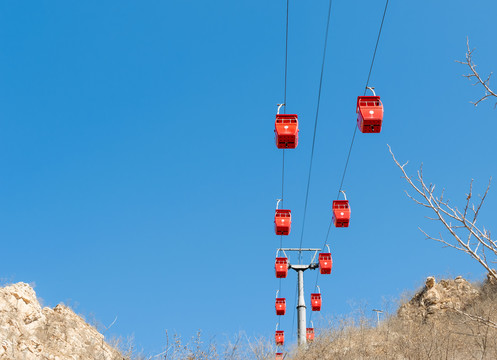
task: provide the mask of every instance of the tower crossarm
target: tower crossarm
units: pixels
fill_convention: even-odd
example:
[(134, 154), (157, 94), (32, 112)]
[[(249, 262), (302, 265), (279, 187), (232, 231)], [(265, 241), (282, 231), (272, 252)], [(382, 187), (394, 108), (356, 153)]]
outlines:
[(305, 265), (301, 264), (297, 264), (293, 265), (294, 264), (289, 264), (289, 269), (292, 269), (296, 271), (304, 271), (309, 269), (313, 270), (318, 268), (320, 266), (316, 263), (312, 263)]

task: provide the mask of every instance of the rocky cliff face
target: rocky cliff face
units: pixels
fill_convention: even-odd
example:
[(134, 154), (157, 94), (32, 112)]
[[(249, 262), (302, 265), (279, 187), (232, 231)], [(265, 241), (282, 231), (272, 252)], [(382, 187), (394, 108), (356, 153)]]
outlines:
[(88, 359), (115, 360), (124, 360), (123, 356), (104, 341), (104, 336), (64, 305), (58, 305), (54, 308), (41, 307), (34, 291), (28, 284), (18, 283), (0, 289), (0, 359), (19, 360), (38, 360), (42, 359), (59, 360), (84, 360)]
[(431, 317), (443, 314), (446, 310), (453, 309), (462, 310), (471, 305), (475, 300), (479, 298), (482, 289), (479, 289), (464, 279), (460, 275), (453, 280), (442, 280), (437, 283), (434, 277), (428, 277), (425, 282), (425, 287), (419, 292), (407, 303), (401, 306), (398, 311), (399, 318), (409, 320), (421, 319), (425, 321)]
[(444, 279), (437, 282), (434, 277), (427, 277), (424, 287), (399, 308), (397, 314), (387, 314), (380, 323), (368, 316), (360, 318), (338, 319), (332, 323), (331, 329), (323, 329), (308, 349), (299, 352), (290, 358), (294, 360), (355, 360), (359, 359), (378, 360), (431, 360), (436, 359), (465, 360), (472, 359), (493, 360), (497, 359), (497, 282), (494, 276), (489, 276), (481, 283), (471, 283), (459, 276), (454, 279)]

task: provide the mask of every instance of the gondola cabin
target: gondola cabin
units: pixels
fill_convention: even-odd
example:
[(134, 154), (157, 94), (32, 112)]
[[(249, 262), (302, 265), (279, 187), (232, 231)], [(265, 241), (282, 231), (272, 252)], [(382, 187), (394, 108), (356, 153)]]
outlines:
[(314, 328), (306, 328), (306, 338), (308, 342), (313, 342), (315, 337)]
[(276, 298), (275, 304), (276, 310), (276, 314), (279, 315), (285, 315), (286, 311), (286, 299), (284, 298)]
[(357, 100), (357, 106), (356, 111), (358, 115), (357, 122), (359, 129), (362, 133), (380, 133), (381, 131), (383, 116), (383, 106), (380, 100), (380, 96), (359, 96)]
[(275, 358), (275, 360), (283, 360), (283, 353), (276, 353)]
[(298, 144), (298, 116), (295, 114), (277, 114), (275, 124), (275, 133), (276, 145), (278, 149), (295, 149)]
[(284, 331), (276, 331), (275, 334), (275, 342), (277, 346), (283, 346), (284, 344)]
[(275, 261), (275, 265), (276, 277), (279, 278), (286, 278), (288, 273), (288, 259), (285, 257), (277, 257)]
[(275, 231), (276, 235), (289, 235), (291, 228), (291, 210), (285, 209), (276, 209), (275, 214), (275, 221), (274, 219), (275, 227)]
[(351, 211), (348, 200), (336, 200), (332, 202), (333, 218), (333, 222), (336, 227), (348, 227), (349, 225)]
[(322, 302), (321, 295), (320, 293), (312, 293), (311, 296), (311, 303), (312, 311), (320, 311), (321, 309)]
[(323, 274), (331, 274), (332, 266), (332, 260), (331, 253), (320, 253), (319, 256), (319, 263), (320, 273)]

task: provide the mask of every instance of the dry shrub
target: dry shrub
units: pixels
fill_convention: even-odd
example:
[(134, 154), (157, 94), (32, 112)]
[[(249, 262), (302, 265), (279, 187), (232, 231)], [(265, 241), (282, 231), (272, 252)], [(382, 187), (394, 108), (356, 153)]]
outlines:
[(257, 360), (265, 360), (274, 359), (274, 355), (276, 349), (272, 342), (265, 338), (261, 337), (256, 337), (250, 338), (242, 332), (233, 337), (226, 339), (222, 345), (217, 344), (213, 338), (206, 342), (202, 338), (202, 334), (199, 330), (195, 336), (186, 342), (177, 334), (170, 336), (166, 330), (166, 344), (165, 349), (161, 353), (145, 357), (131, 357), (135, 360), (142, 359), (153, 360), (151, 359), (172, 360), (244, 360), (250, 359)]
[[(491, 277), (481, 284), (470, 284), (459, 276), (452, 280), (442, 280), (437, 284), (429, 277), (426, 286), (416, 293), (404, 296), (394, 307), (390, 302), (383, 305), (385, 312), (382, 320), (378, 326), (376, 316), (368, 316), (370, 309), (363, 303), (351, 316), (331, 319), (318, 332), (315, 341), (306, 348), (290, 350), (284, 359), (289, 360), (358, 360), (362, 359), (381, 360), (445, 360), (497, 359), (497, 282)], [(186, 342), (176, 334), (170, 336), (166, 331), (166, 345), (162, 353), (146, 356), (136, 353), (131, 342), (113, 342), (114, 346), (120, 350), (126, 360), (265, 360), (274, 359), (276, 348), (272, 339), (257, 337), (250, 338), (242, 332), (217, 344), (212, 338), (205, 342), (199, 330), (196, 335)]]
[[(458, 308), (449, 302), (435, 311), (423, 316), (407, 317), (394, 313), (389, 315), (376, 327), (376, 321), (364, 316), (333, 320), (329, 325), (329, 330), (322, 331), (308, 348), (299, 350), (291, 358), (295, 360), (357, 360), (361, 359), (396, 360), (406, 359), (413, 360), (444, 359), (456, 360), (481, 359), (497, 359), (497, 324), (493, 321), (497, 319), (497, 283), (487, 280), (482, 284), (474, 286), (480, 294)], [(426, 287), (412, 298), (420, 297), (421, 292), (427, 292)]]

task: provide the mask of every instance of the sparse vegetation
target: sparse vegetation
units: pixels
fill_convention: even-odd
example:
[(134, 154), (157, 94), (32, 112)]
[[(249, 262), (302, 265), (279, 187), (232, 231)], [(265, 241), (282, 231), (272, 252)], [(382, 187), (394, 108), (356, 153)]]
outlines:
[[(319, 331), (315, 341), (306, 348), (292, 350), (287, 353), (286, 360), (293, 360), (406, 359), (413, 360), (446, 359), (497, 359), (497, 282), (491, 274), (482, 284), (471, 284), (459, 276), (452, 280), (435, 281), (433, 277), (428, 278), (424, 287), (408, 300), (402, 301), (394, 311), (385, 314), (379, 325), (369, 311), (359, 311), (352, 316), (332, 320)], [(53, 310), (44, 310), (46, 322), (40, 312), (32, 312), (28, 305), (33, 304), (38, 310), (27, 285), (23, 285), (24, 293), (17, 292), (19, 299), (3, 293), (0, 299), (10, 306), (2, 305), (5, 311), (1, 312), (2, 324), (12, 324), (3, 328), (1, 346), (3, 350), (3, 355), (15, 360), (24, 358), (27, 350), (19, 346), (25, 343), (33, 350), (45, 354), (81, 350), (81, 359), (158, 360), (273, 360), (276, 349), (271, 338), (251, 338), (242, 333), (230, 338), (219, 341), (212, 339), (205, 341), (200, 331), (189, 341), (184, 342), (181, 336), (165, 334), (165, 347), (161, 353), (146, 356), (137, 352), (131, 339), (115, 339), (104, 342), (103, 336), (68, 308), (61, 304)], [(32, 331), (22, 326), (18, 319), (21, 314), (24, 324), (26, 319), (43, 322)]]
[[(356, 360), (361, 359), (386, 360), (475, 359), (497, 359), (497, 283), (490, 274), (483, 283), (472, 284), (460, 277), (450, 280), (441, 280), (437, 283), (434, 277), (428, 277), (425, 286), (408, 299), (402, 300), (392, 312), (384, 314), (384, 318), (378, 325), (375, 317), (368, 315), (370, 309), (359, 309), (352, 315), (331, 320), (320, 330), (314, 342), (304, 349), (294, 349), (288, 352), (285, 359), (290, 360)], [(152, 356), (133, 356), (137, 360), (240, 360), (244, 359), (263, 360), (273, 359), (276, 349), (271, 339), (257, 338), (249, 338), (243, 333), (217, 344), (213, 339), (204, 342), (200, 331), (186, 344), (178, 335), (166, 336), (166, 346), (163, 352)]]
[(216, 343), (213, 338), (206, 342), (202, 338), (202, 334), (200, 330), (190, 341), (186, 342), (177, 334), (169, 335), (166, 330), (166, 345), (164, 351), (158, 354), (147, 357), (135, 358), (137, 360), (145, 359), (150, 360), (154, 359), (171, 360), (240, 360), (249, 359), (260, 360), (273, 359), (276, 348), (271, 340), (261, 337), (255, 337), (251, 338), (242, 332), (232, 338), (228, 338), (221, 344)]
[[(497, 283), (490, 277), (482, 284), (469, 287), (461, 277), (451, 281), (443, 280), (437, 285), (448, 288), (449, 297), (439, 296), (427, 286), (417, 293), (410, 302), (401, 305), (397, 313), (389, 314), (377, 327), (375, 319), (364, 316), (358, 318), (338, 319), (331, 322), (328, 330), (323, 330), (314, 343), (292, 356), (292, 360), (318, 360), (396, 359), (422, 360), (435, 359), (497, 359), (497, 326), (494, 326), (497, 318)], [(458, 296), (451, 287), (461, 290)]]

